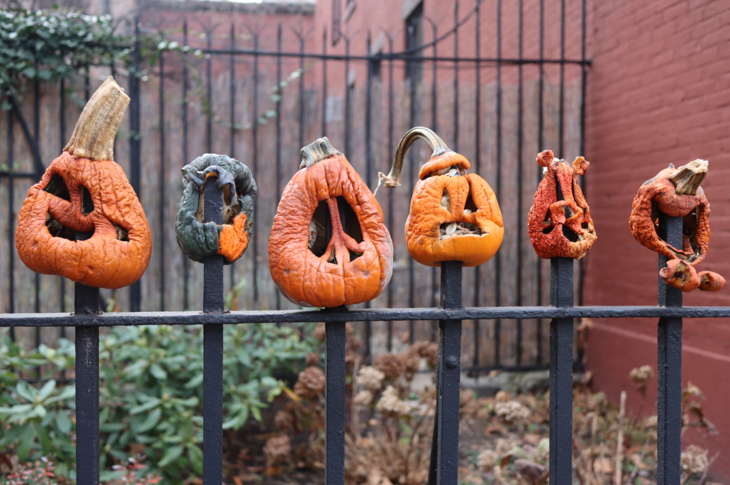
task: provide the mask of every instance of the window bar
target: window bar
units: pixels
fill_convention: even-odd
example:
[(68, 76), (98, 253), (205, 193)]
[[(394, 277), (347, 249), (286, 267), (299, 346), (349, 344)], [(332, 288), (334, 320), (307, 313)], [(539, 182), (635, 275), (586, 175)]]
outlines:
[[(393, 133), (394, 127), (394, 115), (393, 111), (394, 97), (394, 93), (393, 88), (394, 84), (393, 77), (393, 57), (389, 58), (389, 81), (388, 104), (388, 152), (389, 156), (394, 153)], [(388, 190), (388, 197), (387, 212), (388, 216), (387, 223), (389, 233), (393, 235), (393, 227), (394, 213), (393, 209), (395, 196), (394, 191)], [(393, 321), (387, 321), (387, 351), (392, 352), (393, 325)], [(393, 308), (394, 298), (393, 284), (389, 284), (387, 288), (387, 304), (388, 308)], [(387, 34), (389, 45), (389, 53), (392, 57), (393, 51), (393, 40), (391, 36)], [(394, 248), (394, 260), (395, 258), (395, 246)], [(387, 172), (387, 166), (385, 171)]]
[[(496, 115), (497, 119), (496, 134), (496, 172), (495, 195), (498, 200), (502, 194), (501, 187), (501, 165), (502, 123), (501, 98), (502, 94), (501, 79), (501, 70), (502, 64), (501, 57), (502, 53), (501, 44), (501, 0), (497, 0), (496, 5), (496, 46), (497, 54), (496, 77), (497, 86), (496, 91)], [(499, 252), (493, 257), (495, 268), (495, 280), (497, 284), (494, 285), (494, 306), (500, 306), (501, 302), (501, 260), (500, 253)], [(494, 364), (498, 369), (500, 365), (501, 335), (501, 319), (494, 319)]]
[[(369, 59), (367, 63), (366, 103), (366, 133), (365, 137), (366, 149), (366, 185), (371, 188), (372, 178), (372, 146), (371, 142), (372, 132), (372, 110), (371, 106), (372, 100), (372, 76), (373, 60)], [(365, 347), (364, 354), (365, 362), (369, 363), (372, 359), (371, 352), (371, 344), (372, 324), (368, 320), (365, 324)], [(371, 50), (371, 33), (368, 29), (366, 41), (366, 51), (369, 57), (372, 55)], [(365, 308), (371, 308), (371, 301), (366, 301)]]
[[(254, 47), (253, 82), (253, 97), (252, 101), (253, 107), (253, 118), (252, 165), (253, 177), (259, 176), (258, 169), (258, 128), (259, 124), (258, 117), (258, 69), (259, 59), (258, 55), (259, 43), (258, 31), (253, 35)], [(257, 276), (258, 272), (258, 232), (256, 231), (258, 218), (254, 218), (252, 230), (253, 232), (253, 256), (252, 261), (253, 295), (254, 307), (258, 309), (259, 294), (259, 289)], [(254, 198), (253, 207), (254, 215), (257, 212), (258, 198)]]
[[(460, 396), (459, 392), (462, 326), (462, 320), (439, 320), (440, 336), (438, 358), (436, 372), (436, 406), (428, 485), (444, 484), (456, 484), (458, 480), (458, 451)], [(462, 262), (458, 261), (441, 262), (441, 307), (445, 309), (462, 308)]]
[[(281, 85), (282, 79), (282, 56), (277, 56), (277, 93), (279, 98), (276, 104), (276, 177), (275, 212), (278, 207), (279, 202), (281, 198), (281, 180), (282, 176), (281, 169), (281, 111), (283, 100), (283, 90)], [(279, 22), (277, 29), (277, 53), (281, 53), (282, 43), (282, 26)], [(276, 309), (281, 310), (281, 293), (276, 288), (275, 301)]]
[[(129, 95), (131, 99), (129, 113), (130, 111), (130, 183), (141, 202), (140, 170), (141, 150), (141, 124), (140, 91), (141, 59), (140, 32), (139, 27), (140, 21), (139, 16), (133, 19), (135, 24), (134, 31), (135, 39), (134, 44), (133, 67), (133, 71), (130, 76)], [(141, 282), (137, 281), (130, 286), (130, 311), (137, 312), (141, 311)], [(89, 99), (88, 90), (86, 99)]]
[(165, 206), (166, 200), (165, 175), (166, 177), (165, 164), (166, 151), (165, 142), (165, 122), (164, 111), (165, 107), (164, 98), (164, 50), (159, 53), (159, 132), (160, 147), (159, 176), (160, 203), (159, 210), (159, 227), (161, 244), (160, 245), (160, 280), (159, 284), (160, 290), (160, 310), (165, 311), (165, 295), (166, 291), (165, 284), (165, 248), (166, 244), (164, 240), (166, 235)]
[[(680, 463), (681, 448), (682, 396), (682, 318), (660, 318), (658, 329), (658, 420), (657, 439), (658, 443), (657, 456), (657, 483), (662, 485), (667, 484), (680, 483), (681, 474)], [(660, 211), (657, 235), (675, 247), (682, 247), (683, 233), (683, 217), (670, 217)], [(682, 290), (667, 286), (660, 277), (658, 283), (658, 304), (662, 307), (682, 307)], [(667, 258), (660, 254), (658, 268), (662, 269), (666, 266)]]
[[(571, 483), (572, 477), (572, 419), (573, 357), (573, 318), (568, 318), (552, 319), (550, 326), (550, 467), (550, 483), (562, 485)], [(572, 307), (574, 303), (573, 286), (573, 258), (551, 258), (550, 291), (551, 307)]]
[[(223, 400), (223, 324), (205, 324), (204, 329), (204, 382), (203, 461), (203, 482), (208, 485), (222, 483), (222, 432)], [(204, 296), (203, 309), (204, 313), (222, 313), (224, 309), (223, 266), (223, 255), (214, 255), (206, 257), (204, 265)], [(220, 225), (223, 221), (223, 189), (218, 187), (216, 176), (210, 176), (205, 184), (204, 215), (205, 221)]]
[[(76, 328), (75, 337), (76, 358), (75, 365), (76, 393), (76, 451), (77, 485), (95, 485), (99, 484), (100, 469), (99, 452), (100, 448), (99, 427), (99, 326), (83, 325)], [(74, 309), (75, 315), (97, 315), (101, 313), (98, 288), (91, 287), (75, 282)], [(83, 200), (84, 212), (90, 212), (94, 209), (89, 193), (83, 189)], [(76, 233), (76, 240), (85, 240), (91, 237), (92, 233)]]
[[(188, 163), (188, 106), (189, 102), (188, 97), (188, 29), (187, 18), (183, 22), (183, 44), (184, 48), (183, 55), (183, 74), (182, 101), (182, 122), (183, 126), (182, 161), (183, 166)], [(185, 311), (190, 308), (188, 295), (189, 291), (189, 267), (190, 263), (187, 257), (183, 258), (183, 307)]]

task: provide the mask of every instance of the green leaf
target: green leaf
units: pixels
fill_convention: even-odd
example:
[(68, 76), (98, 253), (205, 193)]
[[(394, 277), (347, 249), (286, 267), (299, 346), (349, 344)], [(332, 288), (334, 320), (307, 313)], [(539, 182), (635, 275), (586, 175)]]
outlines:
[(199, 373), (193, 377), (184, 387), (187, 389), (195, 388), (200, 386), (203, 382), (204, 377), (203, 373)]
[(189, 444), (187, 447), (188, 452), (188, 456), (190, 460), (194, 470), (198, 475), (202, 475), (203, 471), (203, 453), (201, 449), (197, 445), (193, 444)]
[(162, 411), (159, 407), (151, 412), (138, 428), (137, 431), (139, 433), (143, 433), (152, 429), (157, 424), (160, 419)]
[(129, 410), (129, 414), (138, 414), (145, 411), (155, 408), (160, 405), (160, 400), (156, 398), (153, 398), (141, 405), (133, 408)]
[(55, 388), (56, 384), (55, 380), (51, 379), (43, 386), (39, 392), (39, 396), (41, 400), (42, 401), (49, 397)]
[(20, 437), (20, 443), (19, 443), (16, 451), (18, 458), (19, 462), (24, 462), (29, 452), (34, 441), (35, 435), (35, 429), (31, 426), (27, 426)]
[(28, 424), (24, 424), (20, 425), (11, 426), (9, 430), (5, 434), (0, 442), (0, 449), (8, 446), (11, 444), (23, 434), (30, 425)]
[(35, 422), (34, 421), (33, 425), (36, 432), (40, 440), (43, 455), (48, 455), (51, 449), (52, 444), (47, 432), (46, 428), (42, 427), (39, 423)]
[(167, 374), (162, 368), (159, 364), (155, 364), (151, 365), (150, 370), (151, 374), (157, 379), (162, 381), (167, 379)]
[(65, 434), (70, 432), (71, 428), (71, 422), (66, 413), (66, 410), (61, 410), (56, 413), (56, 423), (60, 432)]
[(158, 463), (158, 467), (162, 468), (166, 466), (176, 460), (180, 457), (183, 451), (184, 447), (179, 445), (177, 446), (173, 446), (167, 449), (162, 459)]
[(28, 401), (33, 402), (38, 394), (37, 391), (24, 381), (19, 381), (16, 387), (16, 391), (19, 396)]

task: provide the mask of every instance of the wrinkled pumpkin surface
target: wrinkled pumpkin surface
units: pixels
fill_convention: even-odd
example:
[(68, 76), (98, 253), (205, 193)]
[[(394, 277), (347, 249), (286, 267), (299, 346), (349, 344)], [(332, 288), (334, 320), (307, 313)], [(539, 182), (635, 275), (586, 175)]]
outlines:
[[(59, 275), (89, 286), (115, 289), (130, 285), (142, 276), (150, 260), (152, 248), (150, 231), (143, 209), (121, 167), (113, 161), (98, 161), (75, 157), (64, 151), (47, 169), (40, 182), (31, 187), (19, 213), (16, 235), (16, 246), (22, 261), (32, 270), (42, 274)], [(87, 214), (82, 209), (82, 190), (85, 186), (93, 204), (93, 211)], [(87, 240), (75, 240), (77, 233), (93, 233)], [(47, 191), (53, 179), (55, 190), (60, 196)]]
[[(384, 224), (382, 210), (369, 189), (342, 154), (335, 151), (334, 155), (299, 170), (285, 188), (277, 210), (269, 241), (269, 262), (272, 278), (283, 295), (296, 304), (314, 307), (332, 307), (361, 303), (377, 297), (389, 282), (392, 274), (393, 248), (391, 238)], [(309, 246), (324, 229), (314, 223), (313, 218), (321, 202), (325, 202), (331, 224), (331, 236), (322, 255), (316, 256)], [(359, 242), (346, 232), (342, 223), (337, 198), (342, 198), (355, 214), (362, 238)], [(345, 226), (353, 225), (353, 220), (346, 220)]]

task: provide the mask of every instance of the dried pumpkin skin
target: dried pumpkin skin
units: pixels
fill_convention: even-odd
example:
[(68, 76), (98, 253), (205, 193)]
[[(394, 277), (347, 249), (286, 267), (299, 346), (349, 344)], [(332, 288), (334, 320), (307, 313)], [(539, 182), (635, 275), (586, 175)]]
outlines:
[[(706, 176), (708, 169), (708, 162), (704, 160), (695, 160), (675, 170), (672, 164), (642, 185), (634, 199), (629, 224), (632, 235), (640, 244), (668, 258), (667, 266), (660, 271), (660, 276), (670, 285), (688, 292), (698, 287), (702, 291), (719, 291), (724, 287), (725, 281), (719, 274), (705, 271), (695, 275), (694, 267), (705, 259), (709, 246), (711, 234), (709, 222), (710, 205), (700, 184)], [(683, 248), (675, 248), (659, 237), (656, 229), (659, 212), (675, 217), (683, 217)], [(678, 285), (672, 278), (677, 267), (682, 269), (686, 266), (690, 266), (685, 272), (693, 275), (692, 284)], [(679, 266), (679, 260), (687, 264)]]
[(478, 266), (492, 258), (500, 247), (504, 234), (504, 224), (496, 196), (485, 180), (476, 174), (466, 174), (471, 165), (465, 157), (450, 150), (432, 130), (424, 127), (414, 127), (405, 134), (396, 151), (393, 168), (388, 176), (380, 175), (386, 187), (395, 187), (399, 185), (398, 181), (404, 156), (409, 146), (418, 138), (426, 140), (433, 151), (431, 159), (421, 167), (411, 200), (409, 215), (406, 222), (406, 241), (409, 254), (422, 265), (438, 267), (445, 261), (462, 261), (464, 266)]
[[(546, 150), (537, 155), (538, 164), (547, 169), (534, 197), (534, 202), (528, 216), (528, 231), (532, 246), (540, 258), (547, 259), (558, 257), (568, 257), (578, 260), (584, 257), (597, 238), (589, 207), (578, 182), (578, 175), (583, 175), (587, 170), (590, 163), (580, 156), (570, 165), (564, 160), (555, 160), (552, 150)], [(575, 233), (574, 242), (564, 234), (564, 229)], [(558, 200), (558, 186), (562, 194), (562, 200)]]
[[(182, 251), (191, 259), (203, 263), (206, 257), (217, 254), (224, 255), (224, 264), (229, 264), (241, 257), (247, 247), (253, 224), (253, 210), (257, 189), (256, 183), (248, 167), (239, 161), (223, 155), (211, 154), (204, 154), (182, 168), (184, 189), (176, 219), (175, 229), (177, 242)], [(207, 178), (213, 174), (217, 175), (218, 187), (224, 187), (224, 204), (223, 225), (219, 226), (212, 222), (204, 223), (204, 188)]]
[[(139, 279), (146, 269), (151, 256), (152, 240), (148, 224), (142, 207), (122, 168), (113, 161), (113, 140), (129, 99), (110, 77), (89, 101), (64, 152), (50, 164), (40, 182), (31, 187), (19, 213), (16, 234), (16, 247), (21, 260), (32, 270), (42, 274), (59, 275), (88, 286), (115, 289), (130, 285)], [(93, 210), (87, 213), (83, 208), (84, 187), (93, 204)]]
[[(272, 278), (283, 295), (298, 305), (316, 307), (332, 307), (361, 303), (376, 298), (390, 281), (393, 265), (393, 248), (391, 238), (384, 223), (382, 211), (373, 195), (342, 153), (334, 149), (327, 138), (321, 138), (301, 150), (303, 159), (300, 169), (286, 186), (277, 210), (269, 241), (269, 265)], [(331, 226), (331, 239), (327, 240), (325, 234), (330, 234), (321, 222), (320, 215), (328, 215)], [(342, 224), (340, 213), (345, 213), (345, 225)], [(359, 241), (347, 232), (356, 235)]]

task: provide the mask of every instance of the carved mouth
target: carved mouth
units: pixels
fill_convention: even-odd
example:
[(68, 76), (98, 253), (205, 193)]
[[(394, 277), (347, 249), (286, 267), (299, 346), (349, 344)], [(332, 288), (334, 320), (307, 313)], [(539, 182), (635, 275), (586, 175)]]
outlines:
[(481, 228), (475, 224), (463, 222), (453, 222), (449, 223), (440, 224), (440, 239), (446, 239), (451, 237), (472, 235), (481, 236), (482, 232)]

